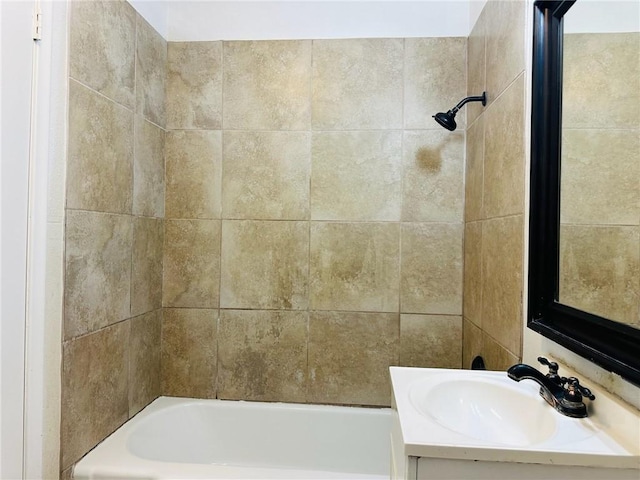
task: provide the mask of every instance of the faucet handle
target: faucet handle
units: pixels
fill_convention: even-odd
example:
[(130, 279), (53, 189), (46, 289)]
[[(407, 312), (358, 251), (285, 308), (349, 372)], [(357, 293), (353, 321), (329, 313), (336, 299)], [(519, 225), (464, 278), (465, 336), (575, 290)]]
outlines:
[(579, 380), (575, 377), (569, 377), (567, 380), (568, 385), (567, 394), (567, 399), (574, 401), (581, 401), (583, 396), (591, 400), (595, 400), (595, 395), (591, 392), (589, 388), (580, 385)]
[(551, 362), (547, 359), (544, 357), (538, 357), (537, 359), (541, 364), (549, 367), (549, 375), (553, 375), (557, 374), (559, 367), (557, 363), (555, 362)]

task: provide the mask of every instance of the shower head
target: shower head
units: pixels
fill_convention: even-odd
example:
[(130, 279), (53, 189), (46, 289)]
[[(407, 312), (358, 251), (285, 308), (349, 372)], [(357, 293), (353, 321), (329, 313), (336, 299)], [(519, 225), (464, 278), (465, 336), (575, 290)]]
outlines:
[(455, 117), (456, 113), (455, 113), (450, 110), (446, 113), (440, 112), (433, 116), (433, 117), (437, 123), (446, 129), (450, 131), (454, 131), (457, 127), (457, 122), (456, 124)]
[(480, 101), (484, 107), (486, 104), (486, 92), (484, 92), (479, 96), (470, 96), (465, 98), (454, 107), (446, 113), (440, 112), (433, 116), (433, 117), (437, 123), (449, 131), (453, 131), (458, 127), (455, 121), (455, 117), (460, 108), (464, 105), (469, 102)]

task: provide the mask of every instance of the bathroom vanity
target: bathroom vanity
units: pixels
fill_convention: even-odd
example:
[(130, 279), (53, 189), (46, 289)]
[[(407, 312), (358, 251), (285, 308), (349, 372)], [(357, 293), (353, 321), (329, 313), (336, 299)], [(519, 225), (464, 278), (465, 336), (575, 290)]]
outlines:
[(536, 479), (563, 480), (567, 478), (621, 480), (638, 480), (640, 473), (640, 429), (634, 437), (634, 429), (640, 428), (640, 420), (632, 408), (627, 409), (604, 392), (594, 392), (602, 407), (609, 410), (619, 408), (614, 416), (608, 415), (600, 422), (597, 415), (586, 418), (570, 418), (555, 411), (539, 394), (539, 384), (530, 381), (514, 382), (504, 372), (390, 367), (393, 392), (393, 414), (391, 432), (391, 478), (412, 480), (487, 479)]

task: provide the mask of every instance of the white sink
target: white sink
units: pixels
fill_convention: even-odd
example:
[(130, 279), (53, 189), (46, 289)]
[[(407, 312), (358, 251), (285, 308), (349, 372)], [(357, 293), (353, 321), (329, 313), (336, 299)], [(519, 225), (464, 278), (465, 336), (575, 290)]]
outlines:
[(530, 389), (524, 388), (507, 378), (501, 379), (471, 377), (469, 378), (452, 378), (445, 376), (415, 383), (410, 388), (409, 397), (412, 404), (418, 412), (429, 417), (448, 429), (475, 439), (512, 446), (522, 446), (533, 445), (547, 440), (553, 436), (557, 428), (556, 413), (547, 403), (530, 394)]
[(497, 462), (520, 462), (538, 464), (571, 465), (590, 467), (638, 468), (640, 464), (640, 446), (619, 441), (615, 425), (594, 423), (592, 418), (569, 418), (559, 413), (539, 395), (539, 384), (528, 380), (516, 382), (508, 378), (505, 372), (390, 367), (394, 406), (397, 412), (398, 426), (405, 454), (409, 456)]

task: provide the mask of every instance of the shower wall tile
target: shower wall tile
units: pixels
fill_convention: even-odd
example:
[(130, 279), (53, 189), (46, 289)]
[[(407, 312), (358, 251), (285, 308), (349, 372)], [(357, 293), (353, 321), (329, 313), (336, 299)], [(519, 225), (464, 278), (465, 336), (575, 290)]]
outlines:
[(312, 222), (310, 244), (310, 308), (314, 310), (342, 310), (353, 311), (398, 312), (399, 306), (399, 243), (400, 229), (398, 224), (384, 223), (324, 223)]
[(521, 354), (522, 332), (522, 310), (524, 227), (523, 216), (519, 215), (488, 220), (482, 223), (482, 309), (481, 314), (483, 330), (508, 350), (517, 354)]
[(464, 317), (476, 325), (482, 328), (482, 289), (483, 285), (482, 276), (482, 222), (470, 222), (465, 224), (464, 239), (464, 275), (463, 298), (463, 307)]
[(165, 127), (165, 95), (167, 71), (167, 41), (145, 20), (137, 13), (136, 72), (136, 112), (157, 125)]
[(133, 222), (133, 248), (131, 260), (132, 266), (131, 315), (136, 316), (162, 307), (163, 246), (164, 238), (164, 227), (161, 219), (142, 217), (134, 217)]
[(500, 343), (495, 340), (485, 332), (482, 334), (482, 347), (484, 354), (485, 365), (488, 371), (489, 370), (505, 372), (511, 366), (520, 362), (521, 353), (515, 354), (511, 352)]
[(130, 354), (129, 375), (129, 417), (133, 416), (161, 394), (161, 344), (162, 310), (158, 309), (130, 320), (129, 350)]
[(309, 380), (308, 401), (314, 403), (328, 403), (390, 406), (390, 388), (388, 371), (389, 365), (398, 365), (399, 333), (399, 319), (397, 313), (314, 312), (310, 312), (308, 356), (309, 368)]
[(448, 132), (441, 129), (441, 131), (405, 131), (403, 145), (403, 187), (402, 220), (408, 222), (461, 222), (463, 217), (464, 191), (464, 133)]
[(562, 137), (561, 222), (577, 224), (638, 225), (640, 221), (640, 163), (638, 155), (640, 151), (640, 130), (572, 129), (563, 129)]
[(164, 181), (165, 159), (165, 133), (162, 129), (138, 116), (135, 117), (135, 147), (133, 181), (133, 214), (151, 217), (164, 217), (164, 206), (165, 188)]
[[(484, 8), (469, 36), (467, 40), (467, 96), (474, 96), (479, 95), (486, 90), (486, 31), (488, 18), (487, 15), (488, 10)], [(465, 106), (467, 121), (467, 125), (472, 125), (475, 120), (480, 116), (484, 108), (480, 102), (472, 102)]]
[(401, 263), (400, 308), (402, 313), (418, 313), (462, 315), (462, 244), (463, 228), (461, 224), (434, 223), (402, 224), (401, 235)]
[(115, 101), (131, 109), (135, 107), (135, 54), (136, 32), (136, 12), (128, 2), (95, 0), (90, 2), (72, 2), (68, 5), (70, 10), (69, 55), (69, 76), (79, 81)]
[(161, 382), (163, 395), (198, 398), (216, 398), (217, 350), (217, 332), (218, 310), (204, 309), (165, 308), (163, 311), (162, 330)]
[(308, 304), (309, 222), (277, 221), (240, 221), (224, 220), (222, 224), (221, 281), (221, 308), (307, 310)]
[(165, 220), (163, 275), (163, 306), (168, 307), (203, 308), (217, 308), (219, 303), (220, 241), (220, 221), (204, 220)]
[(403, 68), (403, 39), (348, 39), (346, 40), (313, 40), (312, 125), (314, 130), (375, 129), (395, 129), (402, 128)]
[(233, 41), (224, 43), (223, 60), (223, 124), (225, 129), (286, 130), (309, 130), (311, 113), (309, 93), (311, 86), (311, 41), (307, 40), (289, 41)]
[(640, 226), (561, 225), (560, 236), (560, 274), (559, 299), (564, 304), (624, 323), (640, 326), (640, 238)]
[(311, 137), (309, 132), (271, 132), (225, 131), (224, 135), (223, 166), (223, 218), (234, 219), (297, 220), (305, 220), (309, 218), (309, 187), (311, 166), (310, 155), (310, 141)]
[(640, 124), (640, 32), (630, 32), (628, 33), (603, 33), (565, 34), (563, 42), (564, 53), (562, 124), (564, 128), (628, 129), (634, 125), (636, 129)]
[(134, 114), (128, 110), (70, 79), (69, 90), (69, 118), (67, 172), (67, 208), (120, 213), (132, 213), (134, 140), (133, 135)]
[(465, 205), (465, 221), (469, 222), (479, 220), (484, 217), (483, 198), (484, 168), (485, 116), (481, 115), (467, 130), (466, 135), (466, 160), (465, 183), (464, 201)]
[(224, 399), (293, 402), (304, 402), (306, 398), (307, 364), (307, 337), (308, 313), (296, 311), (221, 310), (218, 338), (218, 398)]
[(167, 46), (168, 51), (167, 55), (168, 61), (166, 108), (167, 114), (167, 129), (220, 129), (222, 125), (222, 41), (215, 42), (169, 42)]
[(426, 315), (413, 315), (403, 314), (400, 318), (400, 336), (399, 365), (403, 366), (433, 368), (462, 368), (462, 316)]
[[(491, 0), (486, 5), (486, 88), (488, 95), (488, 104), (492, 103), (498, 96), (525, 68), (525, 22), (527, 6), (526, 2), (503, 0), (495, 1)], [(524, 129), (520, 129), (521, 134)]]
[(315, 220), (333, 220), (398, 221), (400, 217), (402, 196), (402, 133), (398, 131), (350, 132), (313, 132), (311, 151), (312, 172), (311, 177), (311, 218)]
[(471, 369), (472, 360), (477, 356), (484, 356), (483, 347), (483, 336), (481, 328), (480, 328), (465, 318), (463, 320), (463, 329), (462, 336), (463, 334), (462, 351), (462, 369)]
[(221, 208), (222, 135), (220, 131), (196, 131), (180, 130), (167, 133), (166, 158), (166, 181), (165, 214), (167, 218), (208, 219), (220, 219)]
[(524, 85), (525, 77), (523, 73), (509, 87), (486, 111), (485, 135), (483, 200), (484, 214), (487, 218), (492, 218), (507, 215), (522, 214), (524, 210), (524, 184), (525, 144), (524, 132), (525, 120), (524, 108), (525, 102)]
[[(409, 129), (442, 129), (435, 122), (431, 116), (438, 112), (445, 112), (457, 104), (460, 100), (466, 96), (466, 56), (467, 40), (463, 37), (445, 37), (443, 38), (421, 38), (415, 39), (409, 38), (405, 40), (404, 116), (404, 128)], [(456, 121), (462, 130), (465, 125), (465, 114), (456, 117)]]
[(66, 219), (65, 260), (64, 338), (67, 339), (90, 332), (130, 317), (131, 264), (132, 244), (132, 226), (131, 217), (127, 216), (91, 212), (68, 210)]
[(88, 335), (63, 343), (62, 374), (61, 424), (61, 470), (65, 469), (81, 458), (84, 454), (128, 419), (128, 406), (129, 322), (122, 322)]

